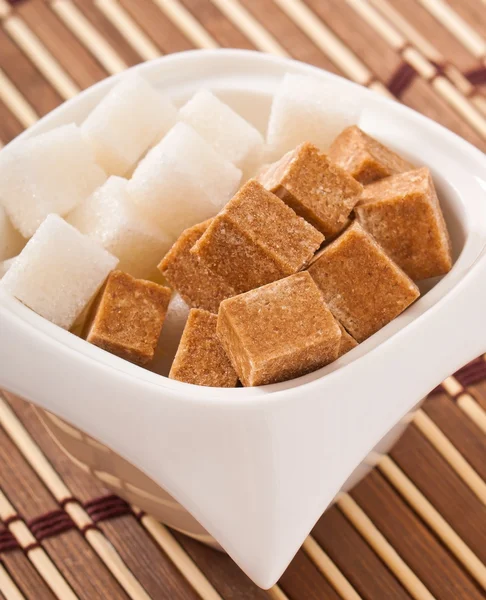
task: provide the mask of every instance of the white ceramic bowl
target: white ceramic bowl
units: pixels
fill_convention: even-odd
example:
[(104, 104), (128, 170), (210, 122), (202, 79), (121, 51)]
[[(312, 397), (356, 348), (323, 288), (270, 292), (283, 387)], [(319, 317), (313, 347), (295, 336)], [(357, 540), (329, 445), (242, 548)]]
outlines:
[[(336, 86), (336, 103), (341, 93), (357, 95), (363, 107), (361, 123), (365, 130), (418, 164), (428, 165), (433, 174), (452, 236), (455, 262), (452, 270), (397, 319), (335, 363), (297, 380), (260, 388), (230, 390), (198, 387), (166, 379), (115, 357), (51, 324), (8, 296), (0, 294), (0, 386), (56, 414), (109, 447), (144, 472), (186, 508), (259, 586), (270, 587), (280, 576), (314, 524), (339, 491), (352, 485), (370, 469), (364, 459), (374, 447), (384, 453), (400, 434), (409, 415), (425, 395), (450, 373), (486, 350), (484, 307), (486, 303), (486, 159), (482, 153), (443, 127), (401, 105), (319, 69), (285, 59), (241, 50), (192, 51), (169, 56), (134, 68), (179, 103), (200, 87), (211, 88), (263, 131), (268, 115), (272, 93), (285, 72), (311, 74)], [(119, 75), (93, 86), (40, 121), (21, 137), (28, 137), (70, 121), (80, 122), (118, 79)]]

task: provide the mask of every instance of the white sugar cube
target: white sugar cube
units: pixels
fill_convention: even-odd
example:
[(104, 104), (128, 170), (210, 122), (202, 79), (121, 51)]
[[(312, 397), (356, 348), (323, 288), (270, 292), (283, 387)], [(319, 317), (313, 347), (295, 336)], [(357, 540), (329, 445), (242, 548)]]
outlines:
[(69, 329), (100, 287), (111, 270), (117, 266), (118, 260), (94, 241), (83, 235), (57, 215), (52, 214), (47, 217), (12, 264), (0, 283), (3, 289), (40, 315), (60, 326)]
[(267, 133), (267, 142), (271, 159), (277, 158), (303, 142), (311, 142), (317, 146), (323, 151), (327, 151), (332, 141), (345, 127), (358, 122), (360, 108), (360, 104), (353, 94), (335, 83), (331, 83), (308, 76), (286, 74), (278, 88), (273, 100)]
[(157, 274), (157, 265), (171, 246), (173, 239), (167, 235), (149, 219), (141, 214), (129, 197), (127, 191), (127, 180), (120, 177), (112, 176), (90, 197), (83, 202), (67, 217), (67, 221), (81, 232), (96, 241), (120, 260), (119, 269), (139, 278), (151, 278)]
[(14, 228), (3, 207), (0, 205), (0, 261), (10, 258), (18, 254), (26, 243), (26, 241)]
[(236, 190), (241, 177), (241, 171), (221, 156), (189, 126), (184, 123), (178, 123), (168, 133), (159, 144), (152, 149), (137, 167), (128, 185), (128, 191), (136, 205), (148, 216), (161, 226), (167, 234), (176, 237), (186, 228), (215, 215), (231, 197)]
[(93, 144), (98, 162), (108, 174), (119, 175), (126, 175), (135, 165), (152, 144), (159, 140), (172, 126), (176, 121), (177, 111), (173, 104), (138, 74), (128, 73), (110, 91), (88, 116), (82, 125), (82, 131)]
[(24, 141), (18, 141), (0, 152), (0, 202), (4, 207), (14, 226), (25, 238), (31, 237), (39, 226), (49, 214), (54, 213), (64, 216), (106, 180), (106, 174), (95, 162), (93, 151), (82, 135), (78, 127), (71, 123)]
[(154, 359), (150, 366), (151, 370), (161, 375), (168, 376), (173, 360), (177, 351), (182, 334), (189, 314), (190, 308), (183, 300), (177, 292), (171, 298), (156, 351)]
[(264, 141), (262, 136), (257, 129), (227, 105), (207, 90), (200, 90), (179, 110), (179, 119), (191, 126), (221, 155), (240, 168), (244, 169), (249, 165), (258, 163), (263, 149)]
[(5, 275), (16, 259), (18, 257), (13, 257), (11, 258), (0, 262), (0, 280)]

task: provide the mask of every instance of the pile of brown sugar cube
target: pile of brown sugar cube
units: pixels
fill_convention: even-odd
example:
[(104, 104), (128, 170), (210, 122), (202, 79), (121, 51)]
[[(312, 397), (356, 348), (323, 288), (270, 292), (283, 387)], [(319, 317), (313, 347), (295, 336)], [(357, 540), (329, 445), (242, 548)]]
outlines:
[[(160, 271), (191, 309), (168, 377), (198, 385), (226, 387), (262, 385), (291, 379), (327, 365), (385, 326), (420, 296), (415, 281), (444, 274), (451, 268), (450, 240), (428, 168), (416, 168), (353, 125), (336, 138), (326, 156), (310, 143), (303, 143), (245, 183), (216, 217), (185, 230), (159, 264)], [(110, 275), (88, 328), (87, 340), (133, 361), (143, 363), (153, 356), (171, 293), (168, 288), (115, 272)]]
[[(132, 76), (94, 110), (83, 138), (73, 124), (34, 139), (15, 147), (8, 155), (0, 154), (0, 230), (8, 231), (12, 254), (25, 246), (17, 257), (8, 259), (1, 287), (40, 315), (83, 336), (88, 342), (127, 360), (186, 383), (216, 387), (259, 386), (293, 379), (328, 365), (387, 325), (420, 297), (417, 281), (446, 274), (452, 267), (450, 239), (429, 169), (409, 162), (344, 118), (315, 123), (319, 135), (329, 138), (321, 145), (315, 140), (297, 142), (300, 113), (279, 117), (278, 93), (272, 109), (274, 148), (279, 159), (257, 170), (264, 145), (262, 134), (208, 91), (199, 92), (179, 111), (166, 102), (157, 139), (152, 139), (149, 127), (162, 109), (158, 92)], [(76, 145), (77, 186), (70, 189), (70, 204), (47, 179), (35, 179), (41, 162), (50, 159), (52, 170), (65, 159)], [(152, 103), (136, 115), (147, 122), (122, 132), (126, 139), (118, 139), (120, 123), (110, 121), (121, 96), (128, 107), (130, 98)], [(312, 96), (304, 93), (310, 82), (286, 77), (281, 98), (302, 88), (302, 103)], [(95, 155), (85, 143), (87, 133), (98, 139)], [(74, 182), (63, 164), (66, 190)], [(16, 160), (28, 155), (30, 162), (17, 169)], [(32, 206), (32, 189), (43, 202)], [(221, 127), (207, 126), (212, 114)], [(126, 145), (137, 152), (118, 152)], [(291, 132), (290, 121), (298, 123)]]

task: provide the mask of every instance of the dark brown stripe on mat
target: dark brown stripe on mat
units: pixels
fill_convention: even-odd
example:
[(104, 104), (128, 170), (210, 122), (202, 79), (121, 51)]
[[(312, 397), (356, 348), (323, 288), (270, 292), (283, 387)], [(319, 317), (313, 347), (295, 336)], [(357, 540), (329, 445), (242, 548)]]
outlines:
[(19, 544), (11, 532), (7, 529), (0, 531), (0, 553), (3, 553), (12, 550), (20, 548)]
[(411, 84), (414, 79), (418, 74), (414, 68), (408, 62), (402, 62), (390, 79), (387, 85), (388, 88), (391, 93), (398, 98), (402, 95)]
[(465, 77), (474, 85), (479, 85), (486, 84), (486, 67), (479, 67), (481, 68), (474, 69), (464, 73)]
[(115, 495), (109, 495), (107, 496), (99, 497), (84, 503), (84, 507), (86, 511), (95, 523), (107, 520), (132, 513), (131, 509), (127, 502)]
[[(17, 513), (2, 521), (5, 527), (17, 521), (24, 521), (37, 542), (23, 549), (25, 553), (38, 546), (38, 542), (57, 536), (74, 529), (85, 535), (90, 530), (98, 530), (97, 523), (107, 521), (125, 515), (133, 515), (129, 504), (116, 495), (112, 494), (92, 499), (83, 504), (74, 498), (67, 498), (60, 503), (64, 507), (67, 503), (74, 502), (83, 506), (93, 522), (78, 530), (71, 518), (62, 508), (57, 510), (51, 511), (28, 520)], [(7, 528), (0, 532), (0, 553), (21, 548), (15, 538)]]
[(4, 519), (3, 520), (3, 524), (7, 527), (14, 522), (24, 520), (17, 514), (16, 514)]
[(486, 377), (486, 362), (482, 356), (476, 359), (455, 373), (455, 377), (463, 387), (467, 387), (485, 379)]
[(61, 508), (65, 509), (65, 508), (69, 503), (82, 504), (81, 501), (74, 497), (67, 497), (60, 501), (59, 504)]
[(27, 525), (36, 539), (39, 541), (65, 532), (76, 527), (68, 514), (62, 510), (56, 510), (37, 517), (27, 522)]

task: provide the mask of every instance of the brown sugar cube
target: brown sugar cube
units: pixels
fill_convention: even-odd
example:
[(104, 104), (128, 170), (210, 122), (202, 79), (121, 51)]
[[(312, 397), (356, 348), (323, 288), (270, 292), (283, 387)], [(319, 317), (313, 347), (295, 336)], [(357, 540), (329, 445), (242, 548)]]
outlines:
[(358, 181), (365, 185), (388, 176), (408, 171), (416, 168), (397, 154), (364, 132), (358, 127), (354, 125), (343, 130), (332, 143), (329, 152), (329, 159), (342, 168)]
[(236, 294), (235, 290), (221, 277), (212, 271), (194, 254), (189, 251), (205, 232), (211, 223), (211, 219), (187, 229), (182, 233), (158, 266), (161, 272), (189, 306), (195, 308), (201, 308), (216, 313), (222, 300)]
[(363, 227), (373, 236), (389, 255), (412, 279), (419, 280), (446, 274), (452, 268), (451, 244), (446, 225), (429, 171), (426, 167), (395, 175), (366, 186), (362, 200), (355, 210), (357, 218)]
[(338, 358), (342, 356), (358, 345), (356, 341), (345, 329), (342, 325), (338, 322), (341, 332), (341, 337), (339, 350), (338, 354)]
[(191, 309), (178, 349), (169, 374), (169, 378), (198, 385), (213, 387), (236, 387), (238, 378), (227, 356), (216, 333), (218, 316), (202, 309)]
[(249, 180), (237, 193), (226, 206), (214, 219), (206, 231), (191, 250), (212, 271), (218, 275), (237, 293), (242, 293), (292, 274), (303, 268), (310, 260), (325, 238), (312, 226), (299, 216), (275, 195), (265, 190), (263, 186), (255, 180)]
[(299, 215), (309, 222), (326, 236), (335, 235), (346, 226), (349, 215), (359, 199), (362, 192), (362, 185), (340, 167), (330, 162), (325, 154), (321, 153), (315, 145), (308, 143), (303, 143), (293, 150), (284, 155), (280, 160), (270, 166), (259, 176), (259, 180), (265, 188), (278, 196)]
[(335, 316), (358, 342), (363, 341), (396, 317), (420, 295), (418, 288), (413, 282), (388, 256), (373, 238), (355, 221), (349, 228), (321, 252), (308, 270), (322, 292), (324, 299)]
[(91, 343), (120, 357), (140, 365), (145, 365), (153, 359), (155, 351), (165, 317), (171, 295), (171, 289), (149, 281), (138, 279), (120, 271), (113, 271), (109, 276), (94, 305), (88, 322), (86, 340)]
[(217, 330), (223, 346), (244, 386), (263, 385), (288, 380), (313, 371), (335, 360), (338, 355), (341, 336), (339, 325), (327, 307), (318, 288), (307, 272), (302, 272), (221, 302)]

